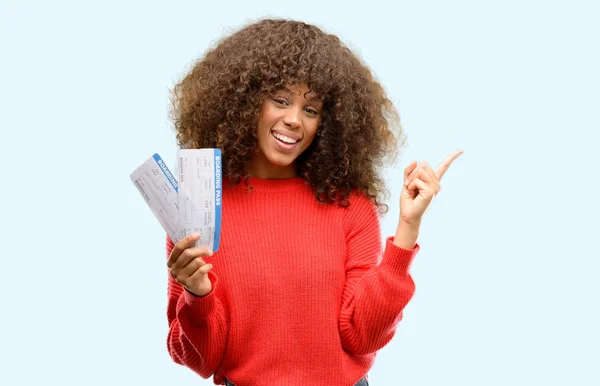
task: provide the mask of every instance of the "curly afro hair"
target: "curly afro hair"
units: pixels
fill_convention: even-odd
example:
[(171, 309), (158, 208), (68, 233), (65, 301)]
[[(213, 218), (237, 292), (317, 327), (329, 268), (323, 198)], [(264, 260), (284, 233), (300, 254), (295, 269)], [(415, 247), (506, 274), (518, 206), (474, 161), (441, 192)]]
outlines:
[(275, 92), (291, 84), (306, 83), (324, 102), (321, 121), (314, 142), (296, 159), (297, 173), (311, 185), (318, 201), (348, 206), (349, 196), (354, 192), (365, 194), (383, 213), (387, 208), (381, 198), (388, 195), (381, 173), (384, 158), (395, 159), (398, 149), (405, 142), (397, 112), (381, 85), (376, 81), (368, 67), (334, 35), (325, 33), (319, 27), (296, 21), (267, 19), (248, 25), (221, 40), (202, 57), (172, 90), (170, 117), (177, 133), (177, 143), (182, 148), (220, 148), (223, 153), (223, 174), (236, 184), (248, 178), (247, 165), (257, 144), (256, 130), (261, 103)]

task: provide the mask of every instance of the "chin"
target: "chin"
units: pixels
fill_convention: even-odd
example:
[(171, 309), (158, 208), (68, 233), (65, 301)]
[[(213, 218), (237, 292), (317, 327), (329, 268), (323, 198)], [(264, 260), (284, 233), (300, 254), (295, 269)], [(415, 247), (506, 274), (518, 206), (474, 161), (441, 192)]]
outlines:
[(297, 157), (295, 156), (283, 156), (276, 154), (268, 154), (266, 158), (271, 164), (282, 167), (285, 167), (290, 165), (293, 164)]

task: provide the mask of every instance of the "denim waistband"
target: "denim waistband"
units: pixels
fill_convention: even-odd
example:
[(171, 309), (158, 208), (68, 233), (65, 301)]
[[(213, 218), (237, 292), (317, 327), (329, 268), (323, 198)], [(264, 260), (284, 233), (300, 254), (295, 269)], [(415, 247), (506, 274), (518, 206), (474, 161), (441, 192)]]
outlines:
[[(368, 379), (367, 381), (367, 376), (366, 376), (363, 378), (354, 385), (355, 386), (369, 386)], [(228, 386), (236, 386), (232, 383), (227, 379), (225, 379), (225, 385)]]

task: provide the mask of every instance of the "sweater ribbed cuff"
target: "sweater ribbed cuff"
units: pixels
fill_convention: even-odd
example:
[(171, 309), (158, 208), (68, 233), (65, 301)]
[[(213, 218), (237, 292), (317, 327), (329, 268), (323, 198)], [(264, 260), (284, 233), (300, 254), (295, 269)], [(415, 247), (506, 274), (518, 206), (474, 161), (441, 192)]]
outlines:
[(405, 249), (398, 246), (393, 243), (394, 237), (391, 236), (386, 239), (385, 251), (381, 263), (381, 265), (394, 274), (402, 276), (408, 274), (412, 261), (420, 249), (419, 243), (415, 243), (414, 249)]
[(214, 309), (215, 303), (216, 301), (215, 290), (218, 283), (218, 278), (210, 270), (208, 273), (209, 280), (211, 281), (212, 287), (211, 292), (204, 296), (198, 296), (192, 293), (184, 288), (183, 294), (183, 298), (185, 305), (189, 307), (195, 317), (202, 319), (206, 318)]

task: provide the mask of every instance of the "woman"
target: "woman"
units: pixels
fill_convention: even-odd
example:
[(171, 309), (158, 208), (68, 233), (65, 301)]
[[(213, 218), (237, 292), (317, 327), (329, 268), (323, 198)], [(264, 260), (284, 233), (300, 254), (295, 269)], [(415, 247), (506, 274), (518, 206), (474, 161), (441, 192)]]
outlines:
[(306, 23), (282, 20), (262, 20), (227, 37), (206, 53), (174, 89), (172, 116), (181, 148), (221, 148), (223, 155), (223, 218), (220, 250), (215, 253), (200, 247), (190, 248), (197, 238), (192, 235), (175, 245), (167, 238), (167, 253), (169, 257), (168, 351), (175, 362), (186, 366), (205, 378), (212, 376), (215, 384), (254, 385), (365, 385), (377, 351), (391, 341), (404, 308), (415, 290), (408, 268), (419, 249), (417, 238), (422, 215), (440, 188), (439, 180), (460, 151), (449, 156), (434, 173), (429, 164), (412, 162), (404, 171), (404, 187), (400, 200), (401, 215), (395, 236), (387, 238), (383, 253), (378, 214), (387, 208), (381, 201), (384, 188), (378, 169), (384, 156), (394, 155), (402, 138), (395, 109), (367, 67), (334, 36)]

